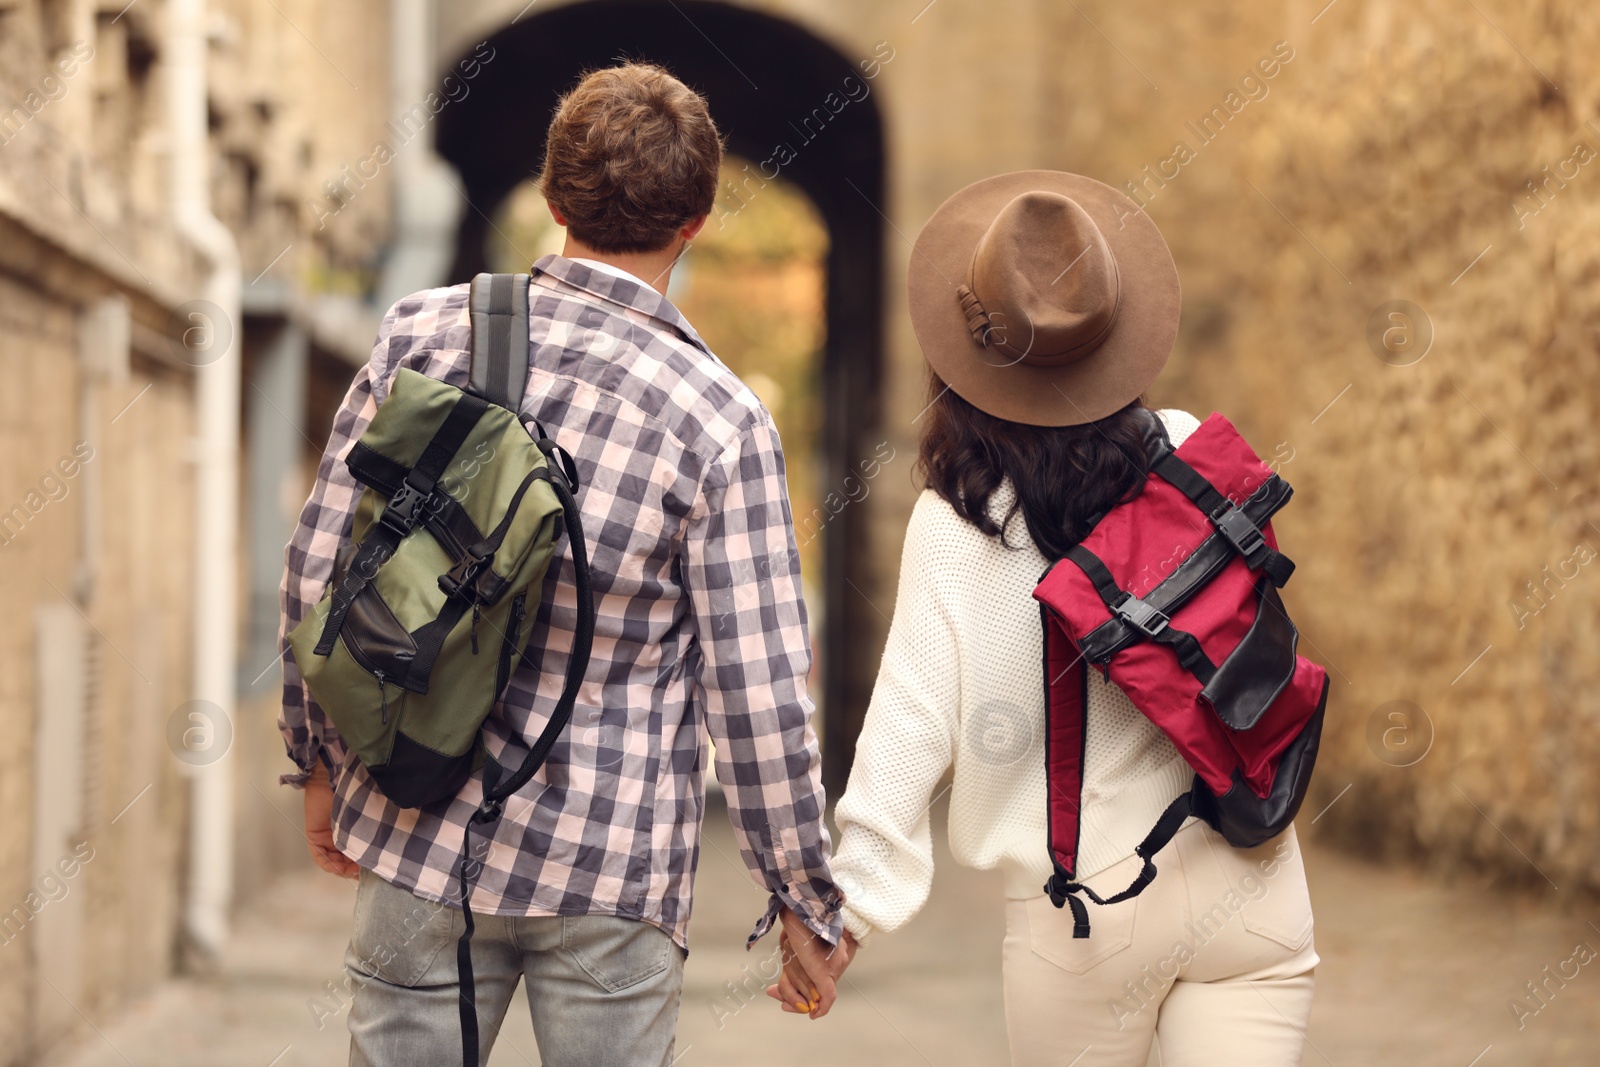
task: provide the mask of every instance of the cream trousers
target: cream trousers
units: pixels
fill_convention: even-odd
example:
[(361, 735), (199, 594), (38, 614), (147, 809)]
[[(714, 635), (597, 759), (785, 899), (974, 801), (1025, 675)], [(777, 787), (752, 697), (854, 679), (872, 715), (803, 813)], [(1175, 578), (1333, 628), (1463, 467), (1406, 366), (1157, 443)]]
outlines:
[[(1313, 988), (1313, 920), (1302, 860), (1293, 828), (1257, 849), (1238, 850), (1197, 819), (1183, 828), (1157, 856), (1158, 877), (1138, 898), (1103, 907), (1088, 903), (1091, 937), (1074, 940), (1070, 908), (1056, 909), (1046, 896), (1008, 901), (1003, 971), (1007, 1025), (1014, 1067), (1196, 1067), (1292, 1067), (1301, 1063)], [(1127, 887), (1141, 867), (1137, 857), (1130, 857), (1086, 881), (1104, 898)]]

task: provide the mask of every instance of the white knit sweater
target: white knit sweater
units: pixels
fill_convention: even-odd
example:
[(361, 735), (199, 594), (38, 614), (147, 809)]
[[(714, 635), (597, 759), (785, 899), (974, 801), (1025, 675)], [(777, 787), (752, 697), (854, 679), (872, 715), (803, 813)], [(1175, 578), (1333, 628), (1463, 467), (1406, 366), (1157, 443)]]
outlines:
[[(905, 924), (927, 899), (933, 875), (930, 811), (937, 785), (952, 767), (948, 836), (954, 858), (970, 867), (1003, 869), (1008, 898), (1038, 896), (1052, 871), (1047, 845), (1042, 632), (1039, 607), (1030, 594), (1049, 564), (1034, 546), (1019, 515), (1006, 532), (1010, 547), (980, 532), (930, 489), (915, 504), (905, 540), (894, 617), (846, 792), (835, 809), (842, 836), (831, 868), (846, 897), (844, 924), (858, 939)], [(1193, 773), (1168, 739), (1114, 686), (1090, 670), (1078, 878), (1087, 878), (1131, 854), (1168, 804), (1190, 786)], [(1178, 409), (1158, 412), (1175, 447), (1199, 425), (1195, 417)], [(999, 522), (1015, 497), (1008, 482), (991, 499), (991, 513)]]

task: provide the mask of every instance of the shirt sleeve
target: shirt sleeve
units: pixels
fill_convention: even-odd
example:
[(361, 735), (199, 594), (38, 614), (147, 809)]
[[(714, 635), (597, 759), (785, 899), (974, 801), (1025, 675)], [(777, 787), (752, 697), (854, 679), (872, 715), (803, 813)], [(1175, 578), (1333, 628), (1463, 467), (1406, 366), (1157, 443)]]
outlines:
[(927, 491), (915, 506), (904, 543), (896, 604), (880, 668), (857, 747), (848, 786), (834, 813), (842, 835), (833, 870), (849, 901), (843, 909), (844, 926), (861, 942), (877, 930), (893, 931), (912, 918), (930, 895), (934, 867), (930, 809), (935, 788), (952, 763), (961, 697), (960, 648), (948, 603), (941, 594), (936, 575), (958, 563), (940, 548), (938, 509), (949, 506)]
[(706, 472), (686, 531), (685, 576), (695, 617), (700, 666), (696, 703), (703, 708), (715, 751), (715, 770), (727, 797), (729, 814), (742, 857), (756, 882), (771, 893), (768, 906), (748, 940), (752, 944), (769, 930), (785, 905), (831, 945), (842, 935), (839, 910), (843, 900), (829, 869), (830, 840), (825, 825), (819, 749), (811, 721), (813, 706), (806, 689), (811, 653), (782, 454), (775, 428), (764, 413)]
[(280, 783), (301, 787), (320, 762), (336, 780), (346, 758), (346, 749), (334, 726), (308, 691), (289, 648), (288, 635), (320, 602), (331, 579), (336, 553), (349, 535), (362, 490), (344, 462), (352, 446), (365, 431), (377, 410), (374, 382), (382, 383), (390, 363), (390, 342), (398, 312), (398, 304), (383, 319), (370, 362), (356, 375), (335, 417), (331, 434), (319, 464), (316, 480), (287, 547), (285, 572), (280, 589), (281, 610), (280, 641), (283, 670), (283, 695), (279, 726), (288, 754), (299, 770), (280, 776)]

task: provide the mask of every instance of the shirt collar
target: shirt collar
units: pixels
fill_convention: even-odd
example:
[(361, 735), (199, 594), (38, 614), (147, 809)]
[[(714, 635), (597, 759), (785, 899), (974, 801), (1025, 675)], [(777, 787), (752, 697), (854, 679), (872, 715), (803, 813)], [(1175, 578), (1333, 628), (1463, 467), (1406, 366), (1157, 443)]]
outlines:
[(597, 260), (583, 257), (567, 257), (574, 263), (589, 267), (598, 271), (642, 285), (649, 286), (641, 278), (612, 264)]
[(535, 275), (543, 274), (608, 302), (631, 309), (655, 319), (678, 333), (686, 340), (710, 355), (710, 349), (680, 311), (663, 295), (636, 277), (619, 269), (569, 258), (556, 254), (548, 254), (534, 263), (530, 271)]

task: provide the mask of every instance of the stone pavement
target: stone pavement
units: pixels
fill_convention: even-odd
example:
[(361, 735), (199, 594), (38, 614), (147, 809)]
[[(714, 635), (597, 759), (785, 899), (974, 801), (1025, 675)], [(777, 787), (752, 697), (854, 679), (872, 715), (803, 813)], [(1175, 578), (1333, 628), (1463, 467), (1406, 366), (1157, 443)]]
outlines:
[[(1322, 846), (1303, 829), (1322, 962), (1306, 1064), (1342, 1067), (1512, 1067), (1595, 1064), (1600, 1025), (1600, 932), (1583, 913), (1561, 914), (1552, 889), (1542, 900), (1445, 885), (1421, 874), (1375, 868)], [(818, 1062), (875, 1065), (1004, 1065), (1006, 1059), (998, 967), (1002, 924), (999, 877), (957, 867), (941, 849), (930, 905), (907, 929), (862, 949), (831, 1016), (818, 1022), (781, 1013), (765, 996), (743, 1005), (730, 991), (769, 949), (765, 941), (749, 956), (740, 947), (764, 900), (742, 871), (722, 807), (712, 804), (701, 864), (679, 1034), (677, 1065), (694, 1067), (760, 1063), (767, 1067), (797, 1067)], [(309, 869), (284, 875), (242, 919), (216, 975), (177, 979), (105, 1018), (88, 1015), (81, 1035), (40, 1067), (335, 1067), (346, 1062), (341, 963), (354, 887)], [(520, 990), (490, 1062), (496, 1067), (540, 1063)], [(1510, 1005), (1519, 995), (1525, 1007), (1519, 1022)], [(1526, 981), (1540, 986), (1539, 1000), (1529, 994)]]

